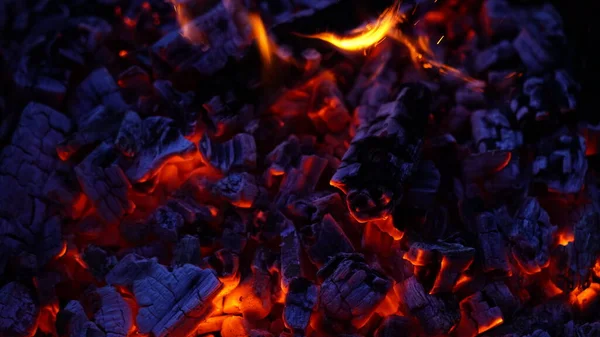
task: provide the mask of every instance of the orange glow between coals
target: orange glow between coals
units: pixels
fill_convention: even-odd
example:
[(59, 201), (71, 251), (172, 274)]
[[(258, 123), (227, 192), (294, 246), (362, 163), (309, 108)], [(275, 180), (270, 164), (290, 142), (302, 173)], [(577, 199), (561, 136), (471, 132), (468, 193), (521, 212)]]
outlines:
[(488, 325), (483, 325), (478, 327), (478, 333), (480, 334), (485, 332), (493, 328), (502, 324), (503, 323), (503, 319), (502, 317), (498, 317)]
[(562, 246), (566, 246), (570, 243), (574, 241), (574, 234), (569, 232), (560, 232), (558, 235), (558, 244)]
[(405, 18), (399, 11), (399, 4), (397, 3), (385, 10), (374, 23), (366, 25), (353, 31), (347, 36), (342, 36), (327, 32), (311, 35), (299, 35), (305, 37), (323, 40), (330, 43), (341, 50), (350, 51), (361, 51), (373, 46), (382, 41), (393, 27)]

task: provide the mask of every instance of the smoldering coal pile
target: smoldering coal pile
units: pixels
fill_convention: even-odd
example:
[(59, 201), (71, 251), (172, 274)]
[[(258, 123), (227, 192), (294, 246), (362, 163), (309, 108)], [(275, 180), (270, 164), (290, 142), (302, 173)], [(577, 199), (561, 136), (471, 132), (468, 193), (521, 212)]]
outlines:
[(313, 336), (421, 336), (600, 337), (600, 211), (596, 154), (599, 128), (577, 120), (579, 86), (569, 74), (568, 44), (560, 14), (546, 2), (500, 0), (373, 2), (345, 0), (206, 1), (184, 0), (11, 0), (0, 2), (2, 89), (0, 104), (0, 327), (0, 336), (124, 337), (129, 336)]

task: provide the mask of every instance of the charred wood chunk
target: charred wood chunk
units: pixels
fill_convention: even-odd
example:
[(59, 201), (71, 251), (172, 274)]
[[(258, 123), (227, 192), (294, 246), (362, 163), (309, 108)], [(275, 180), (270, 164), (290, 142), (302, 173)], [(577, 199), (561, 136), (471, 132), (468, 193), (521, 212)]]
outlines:
[(80, 185), (83, 191), (91, 201), (98, 212), (99, 216), (108, 223), (114, 223), (124, 215), (133, 211), (135, 205), (128, 198), (128, 192), (131, 188), (131, 184), (125, 174), (116, 163), (117, 158), (117, 154), (109, 143), (104, 143), (99, 146), (78, 165), (74, 168)]
[(281, 176), (299, 164), (303, 154), (308, 154), (308, 150), (314, 146), (314, 138), (304, 137), (299, 139), (296, 135), (291, 135), (284, 141), (275, 147), (266, 157), (266, 162), (268, 166), (267, 174), (271, 176)]
[(69, 137), (56, 148), (62, 160), (66, 160), (83, 148), (101, 141), (112, 138), (118, 132), (123, 116), (123, 111), (113, 111), (104, 106), (100, 105), (91, 110), (88, 114), (81, 116), (78, 125), (77, 131)]
[(227, 216), (225, 218), (222, 225), (223, 231), (221, 237), (222, 244), (225, 248), (237, 253), (241, 253), (245, 247), (248, 239), (248, 232), (247, 225), (236, 213), (235, 215)]
[(217, 183), (213, 188), (213, 193), (233, 205), (240, 208), (251, 208), (259, 194), (259, 188), (253, 175), (246, 172), (240, 173), (232, 173), (217, 182)]
[(305, 278), (298, 277), (293, 279), (289, 285), (285, 300), (285, 307), (283, 315), (284, 322), (286, 327), (291, 330), (298, 333), (303, 333), (309, 324), (311, 316), (316, 307), (318, 298), (318, 287)]
[(127, 286), (132, 285), (133, 293), (140, 308), (136, 318), (137, 327), (141, 333), (151, 333), (157, 337), (163, 337), (175, 333), (188, 334), (194, 329), (196, 321), (203, 318), (208, 312), (211, 305), (210, 300), (216, 296), (222, 284), (218, 279), (214, 271), (201, 269), (191, 265), (185, 265), (170, 272), (166, 267), (157, 263), (155, 259), (147, 260), (129, 254), (108, 274), (106, 279), (109, 284)]
[(392, 315), (385, 318), (381, 325), (375, 332), (375, 337), (412, 337), (416, 336), (415, 328), (411, 319), (407, 317), (395, 315)]
[(11, 282), (0, 288), (0, 320), (0, 335), (9, 337), (32, 336), (35, 332), (37, 325), (39, 310), (32, 293), (26, 286), (17, 282)]
[(535, 198), (527, 198), (522, 204), (517, 212), (511, 228), (507, 234), (511, 247), (512, 256), (523, 271), (528, 274), (538, 273), (544, 268), (548, 266), (550, 257), (550, 245), (552, 244), (556, 227), (551, 224), (549, 216)]
[(434, 294), (451, 291), (459, 277), (471, 264), (475, 253), (475, 249), (469, 247), (465, 247), (460, 244), (439, 242), (434, 244), (421, 242), (417, 242), (412, 244), (405, 258), (417, 267), (433, 264), (438, 271), (433, 287), (429, 293)]
[(208, 206), (200, 204), (193, 198), (187, 195), (179, 195), (167, 202), (167, 206), (182, 216), (186, 224), (202, 224), (214, 222), (217, 215), (215, 210), (212, 206)]
[(171, 69), (182, 71), (194, 70), (203, 75), (211, 75), (224, 68), (230, 57), (238, 58), (244, 55), (246, 47), (250, 44), (249, 35), (249, 26), (238, 25), (236, 21), (241, 15), (232, 8), (228, 8), (224, 3), (219, 2), (215, 7), (184, 25), (180, 30), (176, 30), (166, 35), (154, 44), (151, 50), (154, 57), (164, 63)]
[(28, 55), (23, 55), (19, 61), (13, 76), (13, 80), (16, 86), (26, 97), (30, 97), (40, 102), (54, 107), (58, 107), (62, 104), (67, 92), (68, 82), (71, 72), (46, 64), (40, 64), (35, 57)]
[(239, 276), (239, 255), (235, 252), (233, 252), (227, 249), (220, 249), (213, 254), (204, 258), (202, 262), (202, 266), (206, 266), (216, 271), (217, 275), (220, 280), (228, 280), (232, 281), (231, 283), (237, 284)]
[(511, 162), (512, 156), (511, 152), (505, 151), (492, 151), (490, 152), (485, 152), (471, 155), (464, 160), (462, 170), (463, 177), (466, 181), (471, 182), (486, 178), (489, 178), (502, 171)]
[(518, 34), (520, 27), (520, 20), (523, 15), (522, 12), (512, 6), (509, 0), (486, 0), (483, 5), (481, 15), (482, 23), (487, 32), (492, 37), (497, 37), (510, 38), (515, 36)]
[(118, 86), (122, 88), (133, 92), (138, 95), (145, 95), (150, 93), (152, 89), (152, 83), (149, 74), (145, 70), (138, 66), (134, 65), (121, 72), (118, 76), (117, 82)]
[(581, 190), (583, 185), (588, 166), (585, 154), (586, 148), (584, 138), (577, 134), (572, 133), (564, 127), (551, 136), (539, 142), (535, 160), (533, 164), (533, 172), (537, 180), (544, 182), (551, 189), (563, 193), (575, 193)]
[(566, 244), (566, 246), (558, 245), (552, 253), (550, 268), (552, 279), (556, 286), (568, 292), (579, 286), (588, 282), (591, 270), (600, 253), (600, 216), (596, 211), (591, 211), (584, 214), (580, 220), (575, 224), (574, 231), (574, 241)]
[(479, 151), (483, 152), (495, 150), (512, 150), (521, 146), (523, 142), (523, 136), (521, 132), (512, 127), (507, 117), (497, 109), (492, 111), (480, 110), (476, 111), (471, 117), (471, 121), (473, 137)]
[(256, 149), (256, 144), (252, 135), (242, 133), (236, 135), (229, 141), (222, 143), (215, 143), (206, 135), (200, 140), (199, 149), (204, 158), (208, 164), (225, 174), (232, 170), (245, 169), (255, 169), (257, 156)]
[(100, 307), (94, 314), (94, 320), (99, 328), (100, 328), (106, 333), (106, 337), (127, 337), (133, 324), (133, 319), (131, 310), (128, 304), (114, 288), (110, 286), (105, 286), (97, 290), (100, 300)]
[(261, 247), (256, 251), (252, 267), (252, 274), (243, 279), (237, 288), (227, 295), (224, 301), (224, 312), (230, 314), (243, 314), (244, 318), (254, 321), (265, 318), (270, 312), (274, 304), (274, 297), (275, 279), (270, 272), (271, 267), (270, 264), (274, 261), (269, 261), (272, 257), (266, 248)]
[(196, 236), (187, 235), (180, 239), (174, 249), (173, 255), (172, 266), (176, 267), (186, 264), (200, 265), (201, 261), (200, 242)]
[(517, 55), (516, 51), (510, 42), (506, 40), (504, 40), (499, 43), (478, 53), (475, 59), (474, 70), (478, 73), (482, 72), (487, 71), (491, 68), (513, 60)]
[(281, 288), (284, 292), (288, 291), (291, 282), (296, 278), (302, 276), (301, 260), (301, 248), (299, 239), (296, 231), (291, 224), (281, 232)]
[(99, 68), (91, 73), (87, 78), (83, 80), (77, 88), (75, 94), (73, 101), (69, 104), (69, 110), (71, 114), (75, 119), (77, 125), (82, 126), (89, 117), (91, 112), (98, 106), (103, 106), (107, 111), (111, 111), (123, 113), (127, 109), (127, 105), (120, 94), (119, 89), (112, 76), (106, 68)]
[(318, 317), (321, 326), (329, 330), (340, 332), (348, 331), (362, 327), (377, 307), (384, 299), (392, 284), (385, 274), (369, 266), (360, 254), (342, 254), (337, 255), (318, 271), (317, 277), (322, 281), (319, 297)]
[(311, 262), (318, 267), (325, 265), (333, 257), (340, 253), (354, 253), (354, 247), (340, 226), (330, 214), (326, 214), (320, 219), (316, 218), (311, 225), (304, 227), (299, 230), (301, 242)]
[(132, 111), (128, 111), (125, 115), (121, 123), (115, 142), (115, 146), (125, 157), (133, 157), (139, 154), (142, 144), (141, 145), (142, 137), (142, 120), (136, 112)]
[(519, 55), (521, 60), (530, 72), (535, 73), (541, 73), (555, 65), (555, 60), (553, 56), (546, 46), (540, 41), (536, 37), (531, 31), (524, 29), (521, 32), (513, 42), (513, 45)]
[(309, 156), (302, 156), (298, 168), (294, 168), (289, 171), (288, 172), (281, 183), (278, 195), (276, 197), (276, 204), (280, 207), (285, 207), (297, 199), (311, 194), (314, 190), (328, 164), (327, 160), (321, 157), (314, 155)]
[(254, 109), (252, 105), (248, 104), (243, 104), (237, 101), (233, 93), (229, 92), (222, 97), (220, 96), (215, 96), (202, 105), (206, 112), (207, 116), (212, 123), (213, 132), (215, 137), (220, 137), (230, 135), (237, 131), (241, 130), (251, 119), (254, 113)]
[(331, 180), (331, 184), (346, 193), (348, 207), (352, 215), (361, 222), (378, 219), (387, 218), (391, 213), (393, 207), (402, 197), (402, 190), (416, 167), (420, 156), (424, 131), (429, 113), (430, 96), (427, 88), (421, 85), (414, 84), (404, 86), (395, 101), (381, 106), (376, 115), (361, 123), (354, 138), (339, 167)]
[(491, 299), (496, 306), (500, 308), (503, 317), (510, 317), (519, 309), (520, 305), (519, 299), (515, 296), (504, 282), (500, 281), (496, 281), (486, 285), (482, 291), (486, 297)]
[(478, 292), (460, 301), (460, 307), (462, 315), (456, 331), (461, 336), (467, 336), (474, 337), (505, 322), (499, 307), (487, 302), (481, 292)]
[(570, 323), (565, 324), (563, 336), (568, 337), (592, 337), (600, 334), (600, 322), (587, 323), (579, 325), (574, 323), (573, 321), (568, 322)]
[(154, 232), (161, 240), (174, 243), (178, 240), (178, 233), (184, 224), (184, 220), (182, 216), (168, 206), (162, 206), (157, 209), (154, 212), (150, 217), (149, 221), (151, 224)]
[(87, 336), (88, 337), (106, 337), (105, 333), (93, 322), (89, 320), (84, 309), (79, 301), (71, 301), (57, 314), (57, 330), (60, 335), (65, 335), (71, 337)]
[(396, 285), (395, 288), (396, 293), (400, 296), (405, 306), (406, 311), (417, 318), (427, 333), (433, 335), (447, 333), (454, 325), (458, 323), (460, 316), (458, 309), (435, 295), (428, 295), (423, 287), (414, 276), (413, 276)]
[(510, 266), (508, 260), (506, 243), (499, 229), (499, 224), (495, 215), (486, 211), (485, 213), (478, 214), (474, 220), (474, 225), (479, 240), (478, 252), (483, 268), (485, 272), (498, 271), (505, 273), (510, 273)]
[(118, 263), (117, 258), (113, 255), (109, 255), (109, 252), (95, 245), (90, 245), (86, 247), (82, 255), (83, 259), (94, 276), (98, 279), (104, 279), (105, 275)]
[(175, 120), (185, 136), (192, 135), (196, 128), (199, 115), (194, 104), (195, 95), (192, 91), (186, 92), (180, 92), (175, 89), (170, 81), (158, 80), (154, 82), (154, 91), (159, 97), (161, 102), (161, 106), (169, 111), (169, 115)]
[[(72, 126), (70, 121), (67, 117), (51, 108), (38, 103), (29, 103), (21, 114), (20, 120), (13, 133), (10, 144), (2, 148), (0, 155), (0, 178), (2, 182), (3, 190), (0, 196), (0, 208), (3, 213), (11, 214), (20, 208), (15, 206), (26, 203), (24, 200), (18, 200), (17, 188), (34, 197), (43, 197), (43, 192), (42, 188), (52, 172), (57, 171), (64, 173), (69, 172), (67, 164), (60, 161), (56, 154), (56, 146), (65, 139), (65, 135), (69, 132)], [(23, 216), (15, 213), (15, 217)]]
[(191, 142), (184, 138), (180, 131), (176, 126), (173, 120), (165, 117), (154, 116), (143, 119), (142, 126), (141, 148), (138, 154), (129, 159), (125, 158), (121, 161), (121, 165), (126, 173), (131, 182), (144, 182), (154, 177), (166, 162), (174, 158), (180, 158), (187, 159), (196, 153), (196, 146)]

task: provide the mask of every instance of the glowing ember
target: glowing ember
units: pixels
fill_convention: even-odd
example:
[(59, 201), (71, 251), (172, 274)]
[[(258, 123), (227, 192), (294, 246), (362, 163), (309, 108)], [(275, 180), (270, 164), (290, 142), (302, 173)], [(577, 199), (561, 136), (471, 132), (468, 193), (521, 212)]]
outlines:
[(574, 241), (574, 234), (570, 232), (562, 232), (558, 234), (558, 244), (562, 246), (566, 246), (570, 243)]
[(493, 328), (502, 324), (504, 321), (502, 317), (499, 317), (487, 325), (481, 326), (478, 327), (478, 331), (480, 334)]
[(253, 34), (256, 39), (263, 63), (267, 66), (271, 64), (272, 60), (272, 44), (268, 36), (264, 25), (259, 15), (257, 14), (250, 14), (249, 19)]
[(331, 33), (323, 33), (305, 36), (309, 38), (319, 39), (330, 43), (340, 49), (347, 51), (359, 51), (364, 50), (377, 44), (383, 40), (394, 27), (397, 23), (401, 22), (405, 18), (399, 11), (399, 4), (397, 3), (385, 10), (375, 22), (354, 30), (347, 36), (342, 36)]

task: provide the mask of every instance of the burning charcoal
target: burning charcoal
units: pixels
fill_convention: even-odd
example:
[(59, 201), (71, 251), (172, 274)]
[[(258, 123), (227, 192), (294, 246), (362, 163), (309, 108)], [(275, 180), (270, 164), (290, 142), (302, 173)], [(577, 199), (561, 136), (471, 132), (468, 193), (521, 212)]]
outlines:
[(550, 137), (541, 141), (538, 146), (536, 158), (533, 164), (533, 172), (538, 180), (540, 180), (547, 184), (549, 188), (564, 193), (576, 193), (582, 188), (588, 165), (585, 156), (585, 140), (577, 134), (572, 134), (565, 127)]
[(486, 71), (493, 67), (506, 62), (513, 60), (516, 55), (516, 51), (510, 42), (503, 40), (503, 41), (489, 48), (488, 48), (477, 54), (475, 61), (474, 70), (479, 73)]
[(77, 125), (81, 126), (88, 117), (90, 112), (99, 106), (103, 106), (108, 111), (120, 112), (121, 113), (127, 109), (127, 105), (121, 96), (118, 86), (106, 68), (99, 68), (90, 74), (79, 86), (76, 91), (74, 99), (71, 103), (69, 109), (71, 114), (75, 119)]
[(317, 305), (317, 300), (318, 288), (307, 279), (301, 277), (292, 279), (289, 285), (285, 300), (285, 307), (283, 317), (286, 327), (291, 330), (297, 333), (303, 333), (308, 326), (311, 316)]
[(173, 255), (172, 266), (177, 267), (186, 264), (200, 265), (201, 261), (200, 242), (196, 236), (186, 235), (178, 241), (177, 245), (174, 249)]
[(554, 79), (560, 91), (561, 103), (561, 112), (565, 112), (574, 111), (577, 107), (577, 102), (576, 95), (580, 90), (580, 86), (574, 80), (567, 71), (563, 69), (555, 70)]
[(228, 8), (224, 3), (220, 2), (210, 10), (187, 23), (179, 30), (175, 30), (163, 37), (152, 46), (151, 50), (154, 57), (164, 63), (171, 69), (175, 69), (180, 72), (184, 72), (192, 70), (204, 75), (210, 75), (214, 74), (225, 66), (229, 58), (240, 58), (245, 52), (245, 47), (249, 45), (249, 26), (242, 24), (238, 26), (235, 20), (243, 16), (243, 13), (236, 13), (240, 8)]
[(523, 137), (521, 133), (513, 128), (505, 115), (496, 109), (489, 111), (481, 110), (474, 112), (471, 117), (471, 121), (473, 133), (473, 137), (480, 152), (484, 152), (494, 150), (512, 150), (521, 146), (523, 142)]
[(248, 173), (244, 172), (242, 173), (233, 173), (218, 181), (216, 185), (213, 188), (213, 193), (227, 201), (234, 206), (242, 208), (251, 208), (260, 192), (254, 177)]
[(584, 214), (580, 220), (575, 225), (573, 230), (574, 234), (574, 241), (569, 243), (564, 246), (560, 245), (556, 247), (552, 254), (550, 269), (552, 280), (561, 290), (569, 291), (578, 286), (587, 282), (593, 266), (600, 252), (600, 216), (595, 211), (591, 211)]
[(295, 278), (302, 276), (301, 262), (300, 258), (301, 250), (297, 232), (291, 224), (281, 232), (281, 289), (286, 293), (291, 283)]
[(300, 238), (303, 246), (311, 262), (320, 267), (324, 265), (334, 256), (339, 253), (351, 253), (355, 251), (352, 244), (338, 224), (330, 214), (326, 214), (321, 219), (317, 219), (310, 225), (300, 229)]
[(34, 334), (37, 326), (37, 318), (39, 313), (39, 309), (35, 302), (32, 292), (25, 286), (16, 282), (11, 282), (4, 285), (0, 290), (0, 311), (2, 314), (0, 317), (0, 335), (9, 337), (30, 336)]
[(533, 274), (539, 272), (548, 265), (550, 256), (550, 249), (556, 229), (551, 223), (548, 215), (535, 198), (527, 198), (522, 204), (515, 217), (512, 228), (509, 229), (508, 237), (511, 245), (512, 256), (521, 268), (528, 274)]
[(405, 257), (408, 260), (415, 266), (425, 266), (432, 263), (439, 264), (439, 270), (433, 287), (429, 293), (433, 295), (438, 293), (451, 291), (459, 277), (472, 263), (475, 252), (473, 248), (463, 246), (459, 244), (439, 242), (434, 244), (419, 242), (415, 242), (411, 246)]
[(494, 37), (509, 37), (517, 35), (520, 27), (519, 20), (522, 14), (511, 6), (509, 0), (488, 0), (484, 2), (482, 10), (482, 21), (484, 26), (487, 30), (487, 33)]
[(110, 110), (104, 106), (99, 105), (86, 114), (82, 114), (78, 123), (78, 128), (76, 132), (58, 146), (57, 150), (62, 160), (67, 160), (81, 149), (85, 147), (112, 137), (119, 129), (120, 124), (123, 118), (123, 111), (114, 111)]
[(483, 92), (480, 88), (470, 84), (466, 84), (456, 90), (455, 96), (455, 100), (458, 105), (466, 107), (472, 109), (479, 109), (483, 108), (486, 104), (486, 99)]
[(322, 55), (316, 50), (312, 48), (308, 48), (302, 52), (302, 57), (304, 61), (304, 66), (305, 76), (309, 76), (315, 73), (319, 69), (322, 58)]
[(90, 154), (85, 160), (75, 167), (75, 171), (80, 185), (83, 191), (92, 202), (98, 213), (107, 223), (113, 223), (120, 219), (123, 215), (132, 212), (135, 206), (128, 198), (128, 192), (131, 187), (129, 181), (119, 166), (115, 165), (116, 155), (111, 145), (107, 143), (103, 143)]
[(170, 160), (177, 157), (187, 159), (196, 152), (196, 148), (194, 144), (183, 137), (183, 136), (172, 120), (168, 118), (155, 116), (144, 119), (142, 125), (141, 149), (138, 154), (129, 160), (123, 160), (122, 165), (127, 176), (132, 182), (144, 182), (154, 177), (165, 163)]
[(398, 76), (395, 70), (395, 56), (390, 45), (384, 41), (374, 48), (369, 57), (364, 64), (357, 77), (352, 88), (346, 97), (352, 106), (365, 106), (377, 110), (380, 105), (389, 101), (392, 92), (392, 88), (398, 80)]
[(242, 133), (235, 136), (230, 140), (224, 143), (218, 144), (213, 142), (208, 136), (204, 135), (200, 141), (199, 148), (206, 162), (223, 173), (225, 174), (232, 170), (241, 169), (253, 169), (256, 165), (256, 144), (254, 139), (251, 135)]
[(100, 298), (100, 307), (94, 314), (94, 320), (98, 327), (106, 332), (106, 337), (117, 337), (121, 336), (126, 337), (131, 329), (133, 324), (133, 319), (131, 310), (129, 306), (117, 291), (112, 286), (106, 286), (96, 290)]
[(120, 152), (122, 154), (127, 157), (133, 157), (137, 155), (141, 149), (142, 131), (142, 120), (136, 112), (128, 111), (125, 115), (123, 119), (115, 141), (115, 146)]
[(244, 248), (247, 242), (247, 236), (248, 232), (247, 228), (246, 223), (241, 220), (238, 215), (226, 217), (222, 225), (223, 230), (222, 237), (222, 243), (225, 248), (230, 249), (235, 252), (240, 253)]
[(528, 30), (522, 30), (518, 37), (513, 41), (513, 45), (520, 57), (522, 61), (530, 72), (535, 73), (540, 73), (548, 69), (554, 65), (554, 57), (548, 52), (543, 44)]
[(151, 93), (152, 87), (150, 76), (146, 71), (138, 66), (133, 66), (128, 68), (122, 72), (118, 76), (117, 83), (119, 87), (127, 91), (131, 91), (137, 95), (146, 95)]
[(499, 230), (500, 225), (499, 221), (495, 215), (485, 211), (484, 213), (478, 214), (474, 220), (474, 225), (478, 238), (479, 245), (478, 249), (478, 253), (482, 263), (484, 271), (489, 272), (496, 270), (508, 273), (510, 270), (506, 248), (504, 240)]
[[(268, 177), (279, 176), (283, 175), (289, 170), (297, 165), (302, 154), (303, 145), (298, 137), (292, 134), (288, 139), (277, 146), (266, 156), (266, 163), (269, 167), (267, 171)], [(271, 188), (272, 182), (266, 185)]]
[(380, 327), (375, 331), (375, 337), (412, 337), (416, 336), (416, 332), (414, 330), (413, 324), (411, 319), (406, 317), (396, 315), (392, 315), (385, 318)]
[(317, 275), (322, 282), (321, 288), (319, 292), (319, 299), (318, 318), (320, 325), (329, 330), (340, 332), (362, 327), (377, 307), (384, 299), (392, 284), (384, 274), (370, 267), (360, 254), (347, 254), (341, 253), (332, 258), (327, 264), (320, 269)]
[(237, 253), (233, 252), (228, 249), (220, 249), (213, 254), (204, 258), (201, 265), (209, 267), (217, 272), (218, 277), (222, 280), (231, 280), (236, 282), (231, 282), (237, 285), (239, 276), (239, 257)]
[[(23, 55), (19, 61), (16, 71), (14, 72), (13, 79), (17, 88), (27, 96), (31, 96), (40, 102), (55, 107), (61, 106), (66, 95), (70, 72), (58, 70), (49, 65), (44, 65), (40, 66), (36, 58), (29, 55)], [(57, 72), (61, 75), (53, 74)]]
[(77, 336), (100, 337), (104, 337), (105, 333), (100, 330), (97, 325), (89, 320), (84, 310), (79, 301), (71, 301), (58, 313), (57, 320), (58, 331), (64, 331), (66, 336), (73, 337)]
[(117, 264), (117, 260), (115, 256), (111, 255), (106, 251), (100, 247), (93, 245), (89, 245), (91, 246), (86, 247), (83, 253), (82, 257), (85, 262), (93, 274), (97, 279), (103, 279), (110, 270)]
[(187, 196), (182, 196), (180, 197), (171, 199), (167, 202), (167, 206), (178, 213), (182, 216), (186, 224), (191, 224), (210, 223), (214, 221), (216, 216), (215, 209), (211, 206), (200, 205), (196, 200)]
[(311, 81), (319, 80), (313, 92), (312, 103), (309, 107), (307, 114), (317, 129), (323, 132), (327, 131), (332, 132), (339, 132), (347, 128), (350, 123), (350, 114), (345, 106), (342, 94), (335, 81), (335, 77), (330, 72), (326, 72)]
[(175, 332), (185, 334), (191, 332), (195, 326), (195, 322), (207, 314), (212, 299), (218, 292), (222, 285), (213, 270), (203, 270), (191, 265), (186, 265), (169, 272), (166, 267), (157, 263), (155, 259), (147, 260), (131, 255), (126, 255), (106, 277), (107, 283), (124, 286), (131, 286), (137, 302), (140, 306), (136, 319), (136, 324), (141, 334), (152, 332), (155, 337), (163, 337)]
[(222, 327), (220, 332), (222, 337), (248, 337), (251, 329), (248, 321), (242, 317), (238, 316), (228, 316), (223, 322)]
[(503, 317), (511, 317), (516, 311), (520, 305), (519, 301), (512, 293), (505, 283), (500, 281), (496, 281), (486, 285), (483, 289), (483, 293), (486, 297), (491, 299), (500, 309)]
[(501, 171), (511, 162), (512, 156), (511, 152), (505, 151), (491, 151), (477, 154), (473, 154), (464, 159), (462, 173), (465, 180), (469, 182), (478, 180), (492, 176)]
[(237, 288), (227, 295), (224, 301), (224, 312), (230, 314), (242, 313), (245, 318), (251, 320), (259, 320), (265, 318), (269, 313), (273, 306), (272, 289), (274, 285), (273, 279), (269, 271), (270, 254), (266, 248), (259, 248), (256, 252), (252, 266), (252, 274), (246, 277)]
[(298, 198), (309, 195), (313, 192), (323, 173), (328, 163), (326, 159), (315, 155), (309, 156), (302, 156), (298, 168), (294, 168), (289, 171), (281, 183), (278, 195), (276, 197), (276, 204), (281, 207), (288, 205)]
[(170, 115), (178, 123), (183, 135), (187, 136), (191, 135), (195, 132), (198, 119), (198, 112), (193, 105), (195, 97), (194, 92), (180, 92), (173, 88), (172, 82), (161, 80), (154, 81), (154, 90), (161, 99), (161, 104), (168, 110)]
[(149, 220), (153, 227), (154, 233), (162, 240), (173, 243), (177, 241), (178, 237), (178, 231), (183, 227), (184, 223), (183, 217), (178, 213), (171, 209), (170, 207), (162, 206), (157, 209), (152, 215)]
[(207, 113), (209, 119), (211, 120), (214, 131), (214, 136), (219, 137), (229, 135), (236, 131), (240, 130), (244, 125), (249, 122), (254, 112), (253, 110), (253, 106), (249, 104), (241, 105), (231, 93), (227, 93), (225, 97), (217, 96), (214, 97), (207, 102), (203, 104), (203, 106)]
[(403, 88), (395, 101), (381, 106), (373, 120), (363, 121), (359, 127), (356, 134), (337, 171), (331, 180), (331, 184), (346, 193), (349, 211), (358, 221), (365, 222), (371, 220), (387, 218), (396, 203), (402, 196), (402, 189), (412, 174), (419, 159), (423, 133), (429, 111), (429, 96), (426, 88), (421, 85), (408, 85)]
[(421, 322), (422, 326), (428, 334), (439, 334), (446, 333), (460, 320), (460, 313), (455, 308), (436, 296), (427, 294), (422, 286), (415, 277), (411, 277), (396, 285), (394, 289), (401, 298), (406, 308), (407, 313), (415, 316)]
[(462, 313), (461, 318), (456, 331), (461, 336), (469, 336), (474, 337), (482, 333), (503, 323), (503, 319), (502, 314), (499, 308), (487, 302), (481, 292), (477, 292), (461, 301), (460, 308)]

